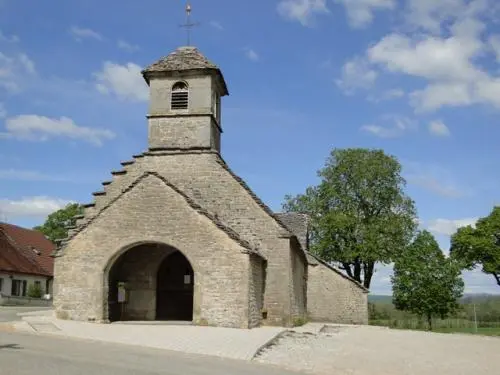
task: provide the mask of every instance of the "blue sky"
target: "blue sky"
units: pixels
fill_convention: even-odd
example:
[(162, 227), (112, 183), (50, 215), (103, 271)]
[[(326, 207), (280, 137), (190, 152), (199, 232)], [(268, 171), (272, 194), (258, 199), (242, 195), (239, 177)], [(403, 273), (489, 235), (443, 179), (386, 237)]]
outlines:
[[(223, 157), (273, 209), (279, 210), (285, 194), (298, 194), (317, 181), (316, 174), (332, 148), (358, 147), (381, 148), (401, 161), (409, 195), (416, 201), (422, 227), (433, 231), (445, 252), (449, 246), (449, 235), (458, 228), (488, 214), (498, 200), (500, 184), (500, 130), (497, 121), (500, 110), (500, 9), (494, 0), (295, 0), (269, 1), (192, 0), (193, 19), (202, 24), (193, 31), (193, 43), (223, 70), (231, 95), (223, 100)], [(136, 0), (87, 1), (57, 0), (46, 2), (31, 0), (0, 0), (0, 219), (27, 227), (42, 223), (46, 215), (70, 201), (87, 203), (120, 162), (147, 148), (147, 87), (139, 73), (140, 69), (185, 43), (186, 35), (178, 26), (184, 22), (184, 1)], [(478, 272), (466, 272), (466, 292), (500, 292), (493, 279)], [(389, 267), (379, 267), (371, 290), (375, 293), (390, 293)]]

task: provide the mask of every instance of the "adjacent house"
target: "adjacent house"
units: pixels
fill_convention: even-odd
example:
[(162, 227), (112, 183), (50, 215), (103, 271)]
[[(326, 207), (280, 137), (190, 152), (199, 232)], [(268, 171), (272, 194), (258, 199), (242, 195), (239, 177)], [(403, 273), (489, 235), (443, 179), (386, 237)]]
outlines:
[(0, 223), (0, 295), (3, 297), (26, 297), (31, 284), (41, 287), (42, 295), (52, 294), (53, 271), (54, 261), (52, 255), (55, 249), (55, 245), (40, 232), (5, 223)]

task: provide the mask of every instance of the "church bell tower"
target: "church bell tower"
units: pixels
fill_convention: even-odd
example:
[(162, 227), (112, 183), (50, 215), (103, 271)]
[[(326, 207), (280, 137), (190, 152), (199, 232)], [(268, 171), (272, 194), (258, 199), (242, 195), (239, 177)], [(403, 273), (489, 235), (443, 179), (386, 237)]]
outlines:
[(228, 95), (227, 87), (220, 69), (201, 54), (197, 48), (189, 46), (179, 48), (167, 56), (152, 64), (142, 71), (143, 76), (150, 88), (150, 101), (148, 118), (149, 138), (149, 150), (175, 150), (179, 151), (198, 150), (212, 150), (220, 152), (221, 135), (222, 131), (221, 122), (221, 97)]

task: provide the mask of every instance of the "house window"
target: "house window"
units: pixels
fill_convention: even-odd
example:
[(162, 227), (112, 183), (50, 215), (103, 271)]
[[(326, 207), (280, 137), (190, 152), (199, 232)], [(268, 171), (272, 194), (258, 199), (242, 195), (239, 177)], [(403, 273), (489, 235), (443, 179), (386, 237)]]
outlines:
[(0, 278), (0, 294), (2, 292), (3, 288), (3, 278)]
[(12, 284), (11, 293), (12, 296), (26, 296), (27, 282), (24, 280), (12, 280)]
[(173, 85), (172, 89), (171, 100), (171, 109), (173, 110), (188, 109), (189, 95), (188, 85), (184, 82), (178, 82)]
[(41, 285), (41, 281), (35, 281), (34, 284), (35, 288), (40, 289), (43, 295), (43, 291)]

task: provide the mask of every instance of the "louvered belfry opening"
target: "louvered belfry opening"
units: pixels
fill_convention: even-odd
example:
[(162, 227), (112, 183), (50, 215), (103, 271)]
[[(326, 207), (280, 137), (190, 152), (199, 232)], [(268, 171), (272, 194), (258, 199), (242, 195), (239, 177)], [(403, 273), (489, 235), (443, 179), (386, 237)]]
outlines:
[(171, 109), (174, 110), (188, 109), (188, 105), (189, 95), (188, 85), (184, 82), (176, 82), (172, 88), (171, 103)]

